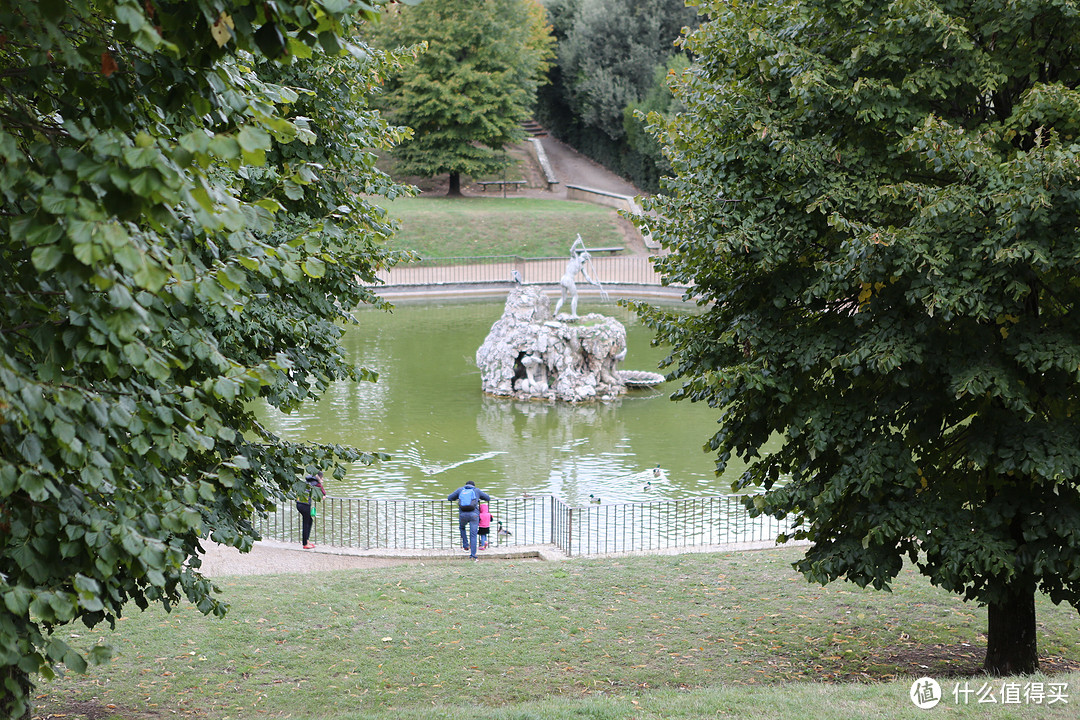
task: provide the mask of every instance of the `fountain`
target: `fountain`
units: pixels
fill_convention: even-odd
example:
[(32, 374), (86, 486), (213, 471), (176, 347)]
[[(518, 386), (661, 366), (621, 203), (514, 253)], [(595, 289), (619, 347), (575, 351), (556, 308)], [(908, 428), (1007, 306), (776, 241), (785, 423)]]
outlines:
[[(610, 400), (626, 392), (628, 386), (645, 387), (663, 382), (663, 375), (641, 371), (620, 371), (616, 366), (627, 356), (626, 328), (616, 319), (596, 313), (577, 316), (578, 293), (574, 280), (579, 271), (606, 296), (594, 270), (588, 273), (590, 256), (579, 234), (571, 249), (571, 257), (561, 281), (562, 295), (553, 315), (548, 297), (538, 286), (516, 284), (508, 296), (502, 316), (496, 322), (475, 355), (485, 393), (521, 400), (554, 400), (577, 403), (592, 400)], [(557, 313), (569, 296), (571, 313)]]

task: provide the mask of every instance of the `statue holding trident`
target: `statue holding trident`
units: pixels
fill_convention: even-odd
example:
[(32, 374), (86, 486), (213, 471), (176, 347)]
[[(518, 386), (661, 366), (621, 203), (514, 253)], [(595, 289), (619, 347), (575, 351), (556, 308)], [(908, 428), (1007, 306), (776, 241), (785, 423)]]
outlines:
[(559, 283), (561, 287), (561, 296), (554, 309), (554, 315), (558, 315), (560, 309), (569, 294), (570, 299), (571, 317), (578, 318), (577, 311), (578, 293), (576, 283), (576, 276), (580, 272), (590, 284), (597, 286), (600, 290), (602, 298), (606, 301), (608, 297), (599, 280), (595, 278), (595, 267), (590, 275), (589, 268), (592, 268), (591, 257), (585, 246), (579, 233), (570, 250), (571, 258)]

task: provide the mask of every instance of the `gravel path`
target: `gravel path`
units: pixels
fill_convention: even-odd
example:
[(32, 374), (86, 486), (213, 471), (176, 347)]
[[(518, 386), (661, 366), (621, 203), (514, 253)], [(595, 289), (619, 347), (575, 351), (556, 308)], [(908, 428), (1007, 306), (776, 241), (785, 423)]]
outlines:
[[(255, 544), (251, 552), (243, 554), (231, 548), (209, 543), (200, 570), (207, 577), (323, 572), (351, 569), (380, 568), (406, 564), (446, 564), (471, 565), (467, 553), (450, 550), (386, 550), (370, 551), (324, 546), (309, 550), (300, 549), (298, 545), (275, 541), (261, 541)], [(502, 562), (559, 562), (567, 559), (566, 555), (552, 545), (520, 546), (496, 546), (479, 553), (479, 563)], [(665, 555), (670, 556), (703, 553), (739, 552), (774, 549), (779, 547), (770, 540), (668, 548), (608, 555), (592, 555), (591, 558)], [(806, 541), (789, 542), (788, 546), (809, 545)]]
[(216, 577), (228, 575), (257, 575), (283, 573), (305, 573), (348, 569), (384, 567), (401, 564), (407, 560), (342, 555), (321, 550), (304, 550), (294, 545), (264, 541), (256, 543), (249, 553), (243, 554), (233, 548), (213, 543), (207, 543), (207, 552), (202, 556), (203, 564), (200, 570), (206, 577)]
[[(241, 553), (233, 548), (207, 542), (200, 570), (206, 577), (218, 577), (230, 575), (254, 575), (322, 572), (349, 569), (378, 568), (404, 564), (469, 563), (467, 552), (448, 550), (390, 550), (364, 551), (351, 548), (319, 546), (311, 550), (304, 550), (297, 544), (268, 540), (257, 542), (249, 553)], [(479, 553), (480, 562), (505, 561), (524, 562), (553, 561), (562, 559), (562, 554), (550, 546), (494, 546)]]
[(633, 196), (641, 195), (642, 191), (629, 182), (615, 174), (551, 136), (540, 136), (540, 140), (553, 171), (561, 184), (547, 195), (566, 196), (566, 184), (571, 184), (617, 194)]

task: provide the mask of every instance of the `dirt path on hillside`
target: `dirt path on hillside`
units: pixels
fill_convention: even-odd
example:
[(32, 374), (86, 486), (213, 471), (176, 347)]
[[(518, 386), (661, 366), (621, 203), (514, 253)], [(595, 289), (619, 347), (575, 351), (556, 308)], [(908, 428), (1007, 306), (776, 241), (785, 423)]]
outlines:
[[(510, 155), (525, 161), (522, 165), (527, 175), (525, 188), (506, 192), (507, 197), (529, 197), (566, 198), (566, 185), (575, 185), (623, 195), (634, 196), (644, 194), (640, 189), (550, 135), (538, 137), (559, 184), (550, 190), (537, 162), (531, 143), (527, 141), (509, 149)], [(449, 181), (448, 176), (442, 175), (434, 178), (401, 178), (406, 182), (416, 185), (424, 196), (434, 196), (447, 195)], [(497, 196), (498, 190), (485, 191), (482, 186), (463, 178), (463, 194), (476, 197)]]
[[(566, 198), (566, 185), (570, 184), (622, 195), (635, 196), (643, 195), (642, 191), (628, 181), (615, 174), (551, 136), (543, 136), (539, 139), (554, 173), (560, 182), (552, 191), (540, 191), (549, 196)], [(647, 255), (652, 254), (646, 246), (640, 233), (632, 223), (620, 216), (617, 222), (622, 233), (628, 249), (636, 255)], [(539, 183), (547, 184), (541, 176), (539, 168), (536, 168)]]
[(618, 194), (633, 196), (641, 195), (642, 191), (627, 181), (553, 137), (549, 135), (539, 137), (553, 171), (561, 183), (550, 195), (566, 196), (566, 184), (576, 185)]
[[(538, 162), (532, 144), (527, 141), (509, 150), (510, 154), (521, 161), (519, 165), (525, 173), (526, 186), (521, 190), (506, 191), (506, 198), (529, 197), (553, 199), (567, 199), (566, 185), (574, 185), (627, 196), (638, 196), (644, 194), (639, 188), (550, 135), (538, 137), (558, 182), (553, 188), (549, 188)], [(630, 221), (620, 217), (617, 223), (628, 249), (635, 255), (648, 255), (653, 254), (646, 246), (639, 231)], [(419, 187), (422, 196), (445, 196), (448, 190), (448, 176), (444, 175), (434, 178), (408, 178), (403, 180)], [(487, 190), (473, 182), (463, 180), (462, 194), (471, 197), (495, 197), (499, 191)]]

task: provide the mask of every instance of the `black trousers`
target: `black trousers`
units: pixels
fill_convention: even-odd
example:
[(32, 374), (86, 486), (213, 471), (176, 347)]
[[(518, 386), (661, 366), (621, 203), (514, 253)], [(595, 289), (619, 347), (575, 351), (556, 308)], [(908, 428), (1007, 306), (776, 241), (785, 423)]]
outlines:
[(296, 507), (300, 514), (302, 522), (302, 544), (308, 544), (314, 522), (311, 512), (311, 505), (308, 503), (296, 502)]

